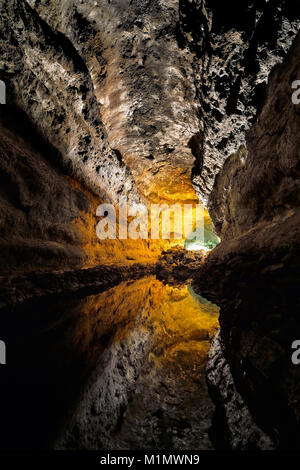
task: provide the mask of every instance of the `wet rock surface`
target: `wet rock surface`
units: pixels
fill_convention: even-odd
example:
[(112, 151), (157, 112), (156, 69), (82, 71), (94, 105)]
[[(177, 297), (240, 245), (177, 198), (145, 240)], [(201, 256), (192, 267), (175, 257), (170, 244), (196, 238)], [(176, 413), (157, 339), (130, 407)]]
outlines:
[(78, 269), (59, 271), (31, 272), (24, 276), (0, 277), (0, 310), (15, 307), (35, 300), (59, 297), (90, 295), (95, 292), (100, 292), (111, 286), (119, 283), (126, 278), (135, 279), (155, 272), (155, 263), (149, 263), (145, 264), (117, 265), (100, 265), (94, 268)]

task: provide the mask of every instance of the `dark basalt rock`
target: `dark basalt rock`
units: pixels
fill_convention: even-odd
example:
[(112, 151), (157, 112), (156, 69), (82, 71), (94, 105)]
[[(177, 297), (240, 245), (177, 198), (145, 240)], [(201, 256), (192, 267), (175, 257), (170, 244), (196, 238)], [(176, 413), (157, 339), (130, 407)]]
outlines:
[(275, 445), (271, 438), (260, 429), (254, 421), (252, 416), (243, 398), (237, 390), (226, 355), (226, 350), (219, 331), (212, 342), (208, 356), (207, 375), (207, 380), (210, 394), (217, 405), (213, 420), (213, 426), (211, 435), (215, 448), (219, 449), (244, 450), (251, 450), (255, 449), (264, 450), (275, 450)]
[[(218, 178), (217, 183), (211, 196), (214, 209), (212, 214), (223, 240), (208, 256), (200, 269), (195, 285), (196, 290), (221, 306), (220, 320), (221, 334), (226, 356), (238, 391), (244, 398), (252, 413), (255, 420), (273, 440), (278, 448), (299, 448), (300, 437), (299, 406), (299, 389), (300, 369), (291, 362), (292, 342), (300, 337), (299, 309), (300, 253), (299, 229), (300, 217), (298, 190), (299, 184), (299, 105), (293, 105), (291, 85), (296, 76), (300, 76), (300, 39), (299, 34), (285, 61), (273, 71), (270, 78), (265, 103), (259, 116), (247, 137), (247, 152), (237, 155), (227, 162)], [(219, 387), (225, 386), (219, 377)], [(246, 444), (241, 441), (239, 445), (243, 449)]]
[(31, 272), (22, 276), (0, 277), (0, 309), (9, 309), (31, 302), (53, 298), (62, 297), (72, 297), (77, 296), (78, 298), (100, 292), (129, 278), (134, 279), (155, 273), (155, 264), (148, 263), (146, 264), (116, 265), (107, 266), (103, 264), (93, 268), (38, 272)]
[(192, 54), (195, 81), (202, 123), (202, 132), (199, 157), (197, 157), (193, 173), (193, 183), (199, 198), (210, 206), (211, 202), (209, 195), (213, 187), (215, 177), (219, 172), (227, 158), (245, 144), (246, 131), (251, 127), (252, 122), (263, 103), (269, 74), (274, 65), (281, 62), (299, 29), (300, 8), (296, 3), (287, 0), (253, 1), (247, 0), (242, 2), (234, 0), (223, 2), (216, 0), (180, 0), (180, 40), (183, 46), (188, 47)]
[(186, 282), (194, 277), (199, 269), (205, 258), (205, 251), (188, 251), (181, 247), (175, 247), (173, 248), (162, 252), (162, 253), (156, 264), (156, 274), (157, 278), (169, 284), (175, 284), (179, 282)]

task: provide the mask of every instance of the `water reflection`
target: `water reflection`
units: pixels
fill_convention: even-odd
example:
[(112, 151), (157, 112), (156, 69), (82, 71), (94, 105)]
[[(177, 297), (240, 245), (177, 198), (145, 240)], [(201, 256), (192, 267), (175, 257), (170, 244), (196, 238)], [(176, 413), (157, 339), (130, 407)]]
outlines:
[(208, 430), (212, 408), (206, 389), (204, 373), (209, 342), (217, 328), (218, 307), (206, 302), (201, 302), (188, 286), (182, 285), (177, 287), (165, 285), (152, 276), (137, 281), (125, 282), (103, 293), (79, 300), (62, 299), (50, 303), (33, 305), (22, 311), (16, 312), (2, 325), (8, 349), (8, 368), (2, 390), (7, 396), (7, 407), (3, 406), (3, 414), (8, 430), (3, 438), (8, 447), (47, 447), (53, 445), (59, 448), (149, 449), (153, 448), (168, 449), (210, 448)]

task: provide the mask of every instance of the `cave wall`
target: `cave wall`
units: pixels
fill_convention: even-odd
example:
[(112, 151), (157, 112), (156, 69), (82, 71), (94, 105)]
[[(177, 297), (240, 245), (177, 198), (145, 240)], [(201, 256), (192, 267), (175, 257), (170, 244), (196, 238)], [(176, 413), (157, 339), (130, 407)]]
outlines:
[(262, 101), (269, 72), (288, 50), (299, 26), (299, 17), (296, 4), (283, 0), (220, 3), (212, 0), (98, 1), (1, 0), (0, 76), (8, 84), (8, 99), (25, 111), (45, 138), (59, 150), (64, 165), (72, 170), (74, 176), (103, 198), (116, 202), (121, 194), (136, 203), (140, 198), (152, 201), (187, 201), (199, 199), (207, 206), (215, 178), (227, 157), (245, 143), (245, 132)]
[(8, 294), (7, 288), (12, 292), (16, 291), (16, 286), (8, 288), (6, 276), (15, 276), (35, 271), (66, 270), (92, 267), (102, 264), (130, 265), (136, 262), (154, 263), (164, 246), (169, 246), (168, 242), (156, 240), (99, 240), (96, 233), (96, 227), (99, 219), (96, 215), (96, 210), (102, 200), (73, 178), (72, 173), (62, 166), (60, 153), (39, 135), (26, 115), (14, 106), (7, 105), (0, 109), (0, 251), (1, 260), (0, 271), (3, 302)]
[[(0, 0), (0, 77), (7, 84), (7, 101), (18, 117), (23, 111), (37, 133), (25, 136), (1, 118), (1, 240), (2, 272), (81, 266), (102, 262), (132, 261), (139, 249), (149, 261), (154, 251), (146, 245), (109, 244), (99, 247), (95, 234), (95, 209), (99, 201), (118, 201), (119, 196), (126, 196), (133, 203), (141, 201), (196, 201), (197, 197), (208, 207), (222, 242), (207, 258), (195, 283), (198, 290), (221, 306), (221, 337), (238, 392), (243, 395), (256, 421), (279, 447), (296, 447), (299, 435), (298, 370), (290, 362), (290, 344), (299, 336), (298, 311), (299, 259), (299, 163), (299, 109), (291, 103), (291, 82), (299, 77), (299, 36), (285, 59), (299, 27), (299, 8), (296, 3), (283, 0), (220, 3), (213, 0), (131, 0), (65, 1), (51, 0)], [(42, 148), (33, 148), (31, 143), (43, 138)], [(210, 385), (219, 400), (217, 383)], [(249, 445), (236, 441), (236, 448)]]
[(8, 98), (25, 111), (40, 131), (60, 152), (65, 165), (72, 168), (74, 175), (102, 197), (117, 202), (120, 195), (126, 196), (133, 202), (138, 202), (141, 196), (149, 200), (196, 200), (191, 183), (191, 173), (194, 157), (188, 141), (199, 131), (198, 107), (189, 52), (180, 50), (177, 43), (178, 3), (173, 1), (112, 2), (38, 1), (1, 1), (1, 77), (8, 83)]
[(300, 25), (300, 9), (296, 2), (285, 0), (261, 0), (237, 2), (236, 0), (221, 2), (214, 0), (180, 0), (180, 36), (182, 40), (182, 45), (192, 52), (194, 77), (202, 124), (201, 145), (192, 174), (194, 187), (199, 198), (210, 210), (211, 206), (210, 195), (213, 188), (215, 177), (219, 172), (227, 158), (245, 144), (245, 136), (263, 102), (269, 74), (276, 63), (280, 63), (291, 45)]
[[(265, 102), (255, 123), (247, 135), (246, 148), (229, 158), (221, 171), (211, 197), (213, 209), (211, 213), (222, 236), (222, 243), (209, 254), (195, 284), (202, 295), (207, 295), (220, 305), (221, 342), (225, 345), (224, 352), (239, 393), (244, 397), (256, 421), (271, 437), (278, 448), (299, 448), (299, 368), (292, 363), (292, 342), (300, 336), (299, 317), (299, 224), (300, 220), (299, 199), (299, 131), (300, 121), (299, 106), (292, 102), (292, 83), (300, 74), (300, 36), (298, 35), (286, 58), (281, 65), (275, 67), (270, 76)], [(211, 388), (219, 407), (223, 407), (220, 387), (224, 387), (224, 381), (220, 380), (220, 374), (211, 375)], [(235, 443), (237, 448), (250, 445), (241, 441)]]
[[(69, 266), (74, 267), (82, 264), (85, 256), (83, 251), (81, 238), (72, 221), (79, 217), (81, 212), (88, 212), (89, 206), (89, 200), (85, 193), (74, 187), (69, 180), (65, 177), (41, 154), (37, 148), (33, 148), (25, 137), (19, 134), (15, 125), (17, 120), (17, 113), (15, 109), (1, 108), (0, 143), (0, 152), (1, 156), (0, 171), (1, 184), (0, 203), (1, 210), (0, 229), (1, 274), (20, 272), (36, 269), (40, 269)], [(20, 115), (21, 126), (29, 136), (29, 127), (25, 127), (26, 116)]]

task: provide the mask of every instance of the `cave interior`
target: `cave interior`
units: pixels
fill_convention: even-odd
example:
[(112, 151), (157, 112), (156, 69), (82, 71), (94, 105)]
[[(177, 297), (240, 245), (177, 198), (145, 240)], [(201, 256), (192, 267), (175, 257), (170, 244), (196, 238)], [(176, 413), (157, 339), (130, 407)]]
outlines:
[[(0, 415), (0, 449), (139, 451), (274, 450), (300, 450), (300, 345), (299, 297), (300, 268), (300, 7), (290, 0), (253, 0), (218, 2), (214, 0), (0, 0)], [(150, 216), (153, 207), (158, 208), (157, 236), (153, 236), (156, 220)], [(142, 223), (136, 216), (146, 210)]]

